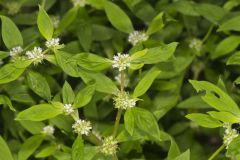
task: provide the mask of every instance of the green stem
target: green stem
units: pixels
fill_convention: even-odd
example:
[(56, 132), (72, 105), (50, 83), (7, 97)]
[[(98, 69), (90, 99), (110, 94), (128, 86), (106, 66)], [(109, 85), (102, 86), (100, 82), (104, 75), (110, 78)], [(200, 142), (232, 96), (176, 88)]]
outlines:
[(114, 155), (113, 156), (113, 160), (118, 160), (118, 158), (116, 154)]
[(92, 131), (89, 135), (90, 138), (94, 139), (94, 141), (95, 141), (97, 145), (102, 145), (102, 140), (97, 137)]
[(223, 143), (211, 156), (208, 160), (213, 160), (225, 147), (225, 145)]
[[(112, 136), (115, 137), (117, 133), (119, 125), (120, 120), (121, 118), (122, 110), (123, 109), (119, 108), (117, 114), (113, 130)], [(125, 82), (124, 71), (121, 71), (120, 76), (121, 74), (120, 80), (121, 78), (121, 83), (120, 90), (122, 94), (124, 91)]]
[(204, 37), (202, 41), (203, 44), (208, 38), (211, 34), (213, 30), (214, 26), (213, 24), (209, 27), (208, 31)]
[(115, 122), (113, 131), (112, 136), (115, 137), (117, 133), (119, 125), (120, 119), (121, 119), (122, 109), (118, 109), (118, 110)]
[(45, 7), (46, 0), (42, 0), (42, 4), (41, 4), (44, 9)]

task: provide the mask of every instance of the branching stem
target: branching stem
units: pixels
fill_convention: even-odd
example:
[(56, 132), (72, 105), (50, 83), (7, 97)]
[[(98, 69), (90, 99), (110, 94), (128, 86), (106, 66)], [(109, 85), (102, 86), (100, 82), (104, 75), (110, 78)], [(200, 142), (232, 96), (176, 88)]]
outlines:
[(208, 160), (213, 160), (225, 147), (225, 145), (223, 143), (211, 156)]

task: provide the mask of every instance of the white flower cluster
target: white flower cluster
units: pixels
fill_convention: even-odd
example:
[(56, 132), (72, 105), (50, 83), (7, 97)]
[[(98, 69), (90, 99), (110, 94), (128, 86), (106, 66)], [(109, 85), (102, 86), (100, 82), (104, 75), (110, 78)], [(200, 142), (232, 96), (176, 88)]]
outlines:
[(137, 100), (133, 98), (131, 98), (127, 92), (119, 92), (115, 98), (114, 96), (114, 100), (113, 98), (115, 107), (116, 108), (126, 109), (134, 107), (136, 104), (136, 102)]
[(13, 57), (18, 55), (23, 52), (23, 49), (19, 46), (17, 46), (13, 48), (10, 50), (10, 56)]
[(45, 42), (46, 47), (49, 48), (54, 48), (59, 46), (60, 39), (58, 38), (53, 38)]
[(129, 34), (128, 38), (128, 42), (129, 42), (134, 46), (139, 43), (142, 42), (146, 41), (146, 39), (147, 41), (149, 37), (145, 32), (141, 31), (133, 31), (133, 32)]
[(53, 135), (55, 130), (53, 126), (47, 125), (49, 126), (45, 126), (43, 129), (42, 133), (48, 135)]
[(86, 0), (72, 0), (72, 2), (74, 6), (78, 6), (83, 7), (88, 4)]
[(81, 119), (77, 120), (72, 126), (72, 129), (73, 127), (75, 133), (83, 135), (88, 135), (90, 131), (92, 128), (91, 123), (88, 121), (82, 120)]
[(131, 65), (131, 56), (130, 58), (129, 54), (125, 54), (117, 53), (118, 54), (113, 57), (112, 66), (113, 68), (117, 68), (120, 70), (118, 71), (122, 71), (124, 70)]
[(117, 151), (118, 146), (117, 145), (118, 142), (115, 140), (114, 139), (111, 135), (110, 137), (105, 138), (103, 141), (103, 143), (101, 147), (100, 148), (100, 152), (101, 152), (106, 155), (114, 155)]
[(196, 38), (192, 39), (189, 45), (190, 48), (196, 50), (198, 52), (200, 52), (202, 47), (202, 41)]
[(72, 104), (64, 104), (64, 113), (67, 115), (69, 115), (73, 113), (74, 111), (73, 106), (72, 108)]
[(44, 52), (43, 54), (42, 48), (38, 47), (34, 47), (34, 49), (30, 51), (27, 51), (26, 54), (28, 58), (33, 60), (34, 62), (34, 64), (41, 63), (45, 57)]
[(227, 149), (229, 145), (232, 141), (234, 139), (237, 137), (238, 137), (239, 134), (238, 134), (237, 130), (232, 128), (232, 124), (230, 123), (224, 123), (223, 127), (225, 128), (225, 131), (223, 139), (223, 142), (225, 145)]

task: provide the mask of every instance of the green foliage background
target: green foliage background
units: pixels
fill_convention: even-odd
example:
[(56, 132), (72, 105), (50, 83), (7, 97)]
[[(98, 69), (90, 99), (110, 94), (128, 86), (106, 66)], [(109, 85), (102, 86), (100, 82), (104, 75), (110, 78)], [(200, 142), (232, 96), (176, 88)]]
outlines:
[[(101, 154), (95, 140), (86, 136), (81, 137), (72, 132), (72, 125), (74, 121), (71, 117), (63, 114), (63, 105), (70, 103), (79, 113), (79, 117), (91, 121), (94, 131), (104, 137), (111, 135), (117, 111), (114, 107), (112, 98), (117, 92), (119, 85), (114, 78), (119, 72), (112, 68), (112, 59), (118, 52), (127, 53), (132, 57), (132, 63), (129, 69), (125, 72), (130, 81), (126, 89), (132, 97), (139, 99), (136, 106), (123, 112), (116, 138), (118, 142), (117, 159), (154, 160), (168, 159), (173, 160), (206, 160), (222, 145), (224, 132), (223, 123), (240, 123), (239, 95), (240, 73), (239, 67), (240, 59), (239, 45), (240, 41), (240, 0), (204, 0), (198, 1), (174, 0), (86, 0), (87, 6), (74, 6), (70, 0), (0, 0), (1, 37), (0, 46), (0, 160), (52, 159), (63, 160), (94, 160), (113, 159), (114, 157)], [(43, 62), (39, 63), (23, 56), (13, 58), (9, 55), (11, 48), (21, 46), (25, 52), (36, 46), (44, 48), (45, 56)], [(231, 144), (218, 155), (217, 159), (239, 159), (240, 155), (239, 145), (240, 141), (239, 135)], [(133, 46), (128, 41), (128, 36), (135, 30), (142, 31), (149, 35), (148, 40)], [(54, 37), (59, 37), (62, 45), (57, 48), (46, 49), (44, 42)], [(43, 127), (50, 124), (56, 129), (53, 137), (42, 134)]]

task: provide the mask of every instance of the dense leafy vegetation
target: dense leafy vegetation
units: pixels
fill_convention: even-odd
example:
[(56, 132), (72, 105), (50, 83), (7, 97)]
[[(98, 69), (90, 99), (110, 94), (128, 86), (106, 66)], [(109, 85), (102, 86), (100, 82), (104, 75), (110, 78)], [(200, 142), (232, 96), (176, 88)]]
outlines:
[(55, 160), (118, 160), (136, 159), (157, 160), (164, 159), (173, 160), (240, 159), (240, 126), (239, 89), (240, 79), (239, 75), (240, 53), (239, 49), (240, 39), (239, 33), (240, 29), (240, 0), (205, 0), (201, 1), (179, 0), (61, 0), (1, 0), (1, 4), (0, 82), (0, 160), (33, 160), (38, 159)]

